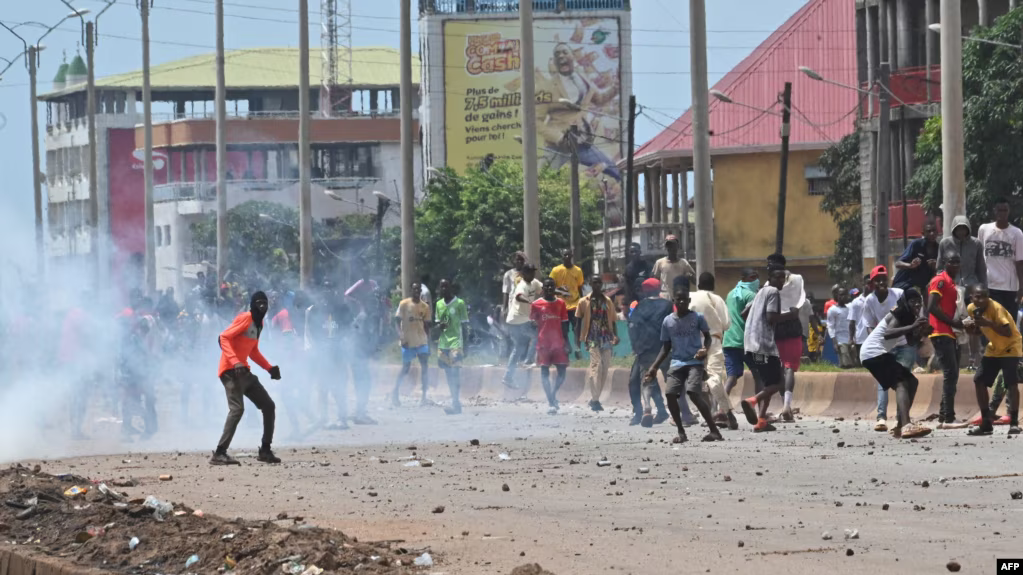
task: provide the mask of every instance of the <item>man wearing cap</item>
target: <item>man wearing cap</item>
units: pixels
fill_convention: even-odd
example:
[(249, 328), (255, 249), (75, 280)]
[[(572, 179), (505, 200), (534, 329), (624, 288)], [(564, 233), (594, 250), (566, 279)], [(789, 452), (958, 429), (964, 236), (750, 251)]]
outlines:
[(680, 258), (678, 253), (679, 247), (678, 237), (674, 235), (668, 235), (665, 239), (664, 245), (667, 253), (666, 257), (661, 258), (656, 261), (652, 270), (652, 275), (661, 281), (661, 297), (670, 301), (672, 300), (672, 292), (676, 283), (684, 278), (690, 284), (694, 283), (696, 279), (695, 271), (688, 261)]
[[(629, 391), (634, 413), (630, 425), (641, 424), (644, 428), (661, 423), (669, 418), (660, 388), (656, 382), (644, 382), (643, 377), (655, 360), (661, 348), (660, 333), (664, 318), (671, 314), (673, 310), (672, 303), (659, 297), (661, 288), (660, 281), (655, 278), (647, 278), (640, 286), (640, 299), (629, 318), (628, 328), (630, 340), (635, 357), (630, 374)], [(687, 403), (679, 402), (684, 424), (691, 424), (695, 422)], [(657, 408), (656, 418), (652, 413), (651, 401)], [(662, 376), (666, 377), (667, 366), (665, 363), (662, 367)]]
[(629, 309), (631, 303), (644, 297), (644, 291), (640, 285), (651, 276), (652, 269), (650, 263), (642, 258), (642, 249), (640, 243), (632, 243), (629, 248), (629, 262), (624, 271), (626, 298), (624, 304), (624, 308)]
[[(861, 323), (865, 326), (869, 333), (873, 331), (896, 306), (903, 293), (902, 289), (894, 287), (888, 288), (888, 273), (886, 267), (882, 265), (874, 267), (869, 275), (872, 292), (864, 301)], [(902, 336), (895, 342), (895, 346), (891, 351), (897, 362), (908, 370), (912, 371), (916, 356), (916, 345), (911, 345), (906, 336)], [(875, 426), (875, 431), (883, 432), (888, 430), (887, 424), (888, 390), (878, 384), (878, 396), (877, 418)], [(919, 338), (915, 338), (915, 343), (919, 343)]]

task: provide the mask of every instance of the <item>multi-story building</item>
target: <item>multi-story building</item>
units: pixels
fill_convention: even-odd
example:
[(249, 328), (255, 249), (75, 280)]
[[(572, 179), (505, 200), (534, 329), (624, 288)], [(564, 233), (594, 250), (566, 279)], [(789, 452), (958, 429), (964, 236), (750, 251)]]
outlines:
[[(46, 151), (49, 226), (48, 255), (73, 264), (98, 255), (102, 275), (123, 285), (138, 285), (145, 246), (144, 217), (143, 135), (141, 108), (141, 71), (96, 79), (99, 228), (105, 240), (91, 246), (89, 230), (85, 66), (78, 57), (56, 78), (53, 90), (39, 98), (47, 104)], [(174, 286), (179, 293), (197, 273), (216, 261), (213, 252), (193, 248), (190, 225), (216, 209), (216, 129), (214, 116), (215, 60), (211, 53), (166, 63), (151, 68), (152, 102), (171, 111), (153, 116), (154, 217), (158, 290)], [(352, 51), (352, 81), (335, 89), (332, 111), (320, 110), (319, 54), (310, 57), (310, 93), (313, 197), (312, 216), (320, 221), (353, 213), (376, 213), (375, 190), (395, 200), (400, 177), (399, 54), (391, 48), (357, 48)], [(298, 149), (298, 50), (293, 48), (262, 48), (226, 52), (227, 108), (227, 196), (229, 208), (250, 200), (272, 201), (298, 208)], [(422, 166), (416, 125), (416, 189), (421, 194)], [(391, 211), (384, 215), (384, 225), (397, 225), (400, 219)], [(418, 117), (419, 98), (413, 98), (414, 117)]]
[[(882, 61), (889, 65), (891, 99), (890, 140), (887, 147), (891, 152), (892, 202), (889, 208), (891, 254), (899, 255), (907, 237), (919, 236), (925, 216), (918, 202), (907, 201), (905, 221), (903, 217), (904, 188), (913, 175), (916, 143), (925, 121), (932, 116), (940, 115), (941, 77), (940, 35), (928, 28), (940, 21), (939, 0), (856, 0), (857, 79), (862, 88), (871, 88), (876, 94)], [(864, 229), (863, 255), (865, 268), (872, 265), (876, 256), (874, 225), (876, 211), (878, 150), (879, 146), (879, 103), (875, 96), (863, 101), (860, 116), (861, 138), (861, 189)], [(963, 0), (960, 5), (963, 34), (977, 26), (988, 26), (1016, 4), (1015, 0)]]

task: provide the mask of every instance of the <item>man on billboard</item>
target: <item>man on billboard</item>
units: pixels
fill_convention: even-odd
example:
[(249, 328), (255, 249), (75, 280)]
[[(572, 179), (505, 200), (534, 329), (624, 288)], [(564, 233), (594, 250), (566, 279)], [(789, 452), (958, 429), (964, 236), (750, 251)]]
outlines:
[(586, 118), (588, 110), (612, 103), (619, 94), (619, 85), (617, 77), (611, 87), (602, 91), (581, 74), (577, 73), (575, 56), (567, 43), (557, 43), (550, 64), (551, 77), (546, 79), (538, 73), (537, 91), (546, 90), (552, 94), (551, 103), (538, 107), (538, 131), (546, 151), (545, 160), (556, 171), (569, 161), (573, 145), (577, 151), (580, 164), (587, 167), (600, 167), (602, 172), (620, 182), (621, 175), (613, 160), (594, 144), (596, 136)]

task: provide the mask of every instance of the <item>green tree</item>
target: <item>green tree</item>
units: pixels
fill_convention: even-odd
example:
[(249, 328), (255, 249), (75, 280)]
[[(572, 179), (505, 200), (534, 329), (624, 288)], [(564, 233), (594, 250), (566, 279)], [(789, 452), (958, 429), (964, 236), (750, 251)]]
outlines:
[[(498, 161), (486, 171), (471, 169), (461, 176), (447, 168), (427, 184), (425, 199), (416, 211), (416, 253), (418, 270), (436, 282), (443, 278), (452, 278), (461, 286), (463, 298), (495, 301), (500, 292), (500, 280), (514, 252), (522, 249), (523, 211), (521, 166), (514, 162)], [(542, 277), (561, 261), (560, 252), (570, 245), (570, 188), (568, 168), (559, 171), (543, 170), (539, 176), (539, 194), (541, 245), (541, 259), (538, 277)], [(591, 232), (601, 227), (600, 194), (594, 188), (584, 187), (581, 191), (583, 255), (581, 264), (592, 259), (593, 249)], [(388, 251), (393, 272), (399, 271), (400, 231), (394, 230), (388, 236)]]
[(831, 180), (830, 187), (821, 200), (820, 209), (831, 216), (838, 228), (839, 235), (835, 242), (835, 253), (829, 258), (827, 267), (829, 275), (838, 282), (849, 282), (859, 276), (862, 265), (862, 230), (860, 208), (860, 192), (859, 131), (848, 135), (825, 151), (820, 158), (819, 164)]
[[(963, 71), (965, 163), (967, 215), (975, 226), (986, 220), (995, 199), (1003, 196), (1009, 199), (1015, 214), (1019, 214), (1023, 204), (1020, 197), (1023, 181), (1023, 104), (1023, 61), (1019, 49), (966, 40), (963, 52)], [(937, 213), (942, 202), (941, 118), (928, 119), (917, 143), (915, 172), (907, 187), (908, 196), (919, 198), (930, 213)], [(997, 19), (994, 26), (975, 29), (970, 35), (1016, 45), (1022, 42), (1023, 9), (1017, 9)]]

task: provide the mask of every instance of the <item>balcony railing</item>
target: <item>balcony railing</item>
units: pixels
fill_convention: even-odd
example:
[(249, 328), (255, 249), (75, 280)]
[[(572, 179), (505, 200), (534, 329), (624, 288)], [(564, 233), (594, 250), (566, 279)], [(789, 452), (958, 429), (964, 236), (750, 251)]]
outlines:
[[(519, 0), (419, 0), (419, 14), (517, 13), (519, 10)], [(533, 0), (533, 12), (595, 11), (600, 10), (630, 10), (630, 0)]]
[[(175, 182), (166, 184), (154, 185), (154, 203), (177, 201), (216, 201), (216, 182)], [(277, 180), (228, 180), (228, 193), (264, 192), (286, 189), (299, 184), (299, 179), (279, 179)], [(344, 178), (311, 179), (311, 185), (327, 190), (336, 190), (359, 189), (380, 181), (376, 178), (350, 177)]]
[[(889, 86), (892, 93), (891, 104), (893, 108), (905, 105), (915, 105), (941, 102), (941, 72), (939, 66), (931, 66), (929, 75), (927, 67), (916, 67), (899, 69), (891, 73), (890, 77)], [(877, 96), (879, 90), (876, 86), (873, 91), (875, 95), (868, 98), (864, 98), (861, 105), (861, 116), (866, 117), (879, 114), (879, 102)], [(862, 88), (868, 88), (865, 83)]]
[[(296, 119), (300, 117), (300, 112), (296, 110), (280, 110), (276, 111), (251, 111), (227, 112), (227, 119)], [(156, 113), (152, 114), (153, 121), (158, 123), (179, 120), (202, 119), (215, 119), (215, 110), (181, 112), (180, 113), (172, 112)], [(363, 112), (359, 111), (341, 112), (335, 112), (330, 118), (361, 118), (396, 117), (401, 113), (399, 108)], [(314, 111), (309, 114), (314, 119), (320, 119), (325, 118), (318, 111)], [(418, 110), (413, 110), (414, 117), (418, 117)]]

